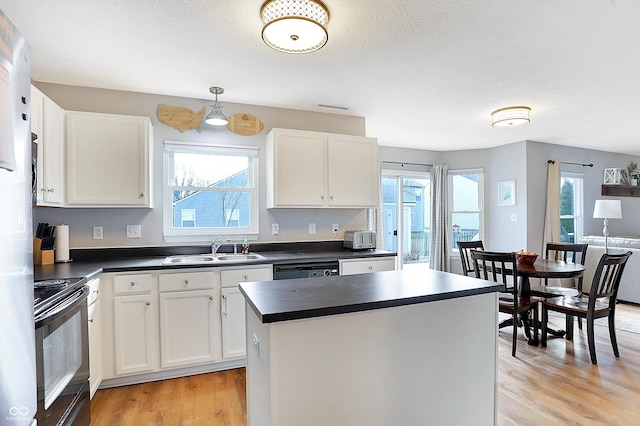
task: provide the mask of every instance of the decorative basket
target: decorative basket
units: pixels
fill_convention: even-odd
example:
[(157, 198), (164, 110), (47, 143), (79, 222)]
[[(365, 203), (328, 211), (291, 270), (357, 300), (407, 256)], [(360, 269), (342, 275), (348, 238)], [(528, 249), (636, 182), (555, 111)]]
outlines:
[(538, 256), (539, 255), (535, 253), (531, 254), (522, 254), (516, 253), (516, 257), (518, 264), (528, 266), (530, 266), (534, 264)]

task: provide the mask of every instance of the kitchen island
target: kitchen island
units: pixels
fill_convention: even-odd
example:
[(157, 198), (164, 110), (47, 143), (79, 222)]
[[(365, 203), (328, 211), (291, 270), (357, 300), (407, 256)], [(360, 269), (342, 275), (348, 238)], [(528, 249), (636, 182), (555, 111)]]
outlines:
[(349, 276), (241, 283), (240, 288), (246, 302), (247, 370), (247, 408), (249, 425), (356, 425), (495, 424), (498, 308), (496, 292), (502, 288), (494, 283), (432, 270), (409, 271), (403, 270)]

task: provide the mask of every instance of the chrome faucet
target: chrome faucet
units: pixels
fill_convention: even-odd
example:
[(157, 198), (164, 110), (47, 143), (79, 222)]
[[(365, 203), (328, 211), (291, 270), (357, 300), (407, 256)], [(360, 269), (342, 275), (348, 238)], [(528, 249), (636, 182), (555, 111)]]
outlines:
[(223, 235), (218, 235), (213, 241), (211, 244), (211, 252), (212, 254), (216, 254), (218, 249), (222, 246), (222, 243), (218, 243), (218, 241), (222, 236)]

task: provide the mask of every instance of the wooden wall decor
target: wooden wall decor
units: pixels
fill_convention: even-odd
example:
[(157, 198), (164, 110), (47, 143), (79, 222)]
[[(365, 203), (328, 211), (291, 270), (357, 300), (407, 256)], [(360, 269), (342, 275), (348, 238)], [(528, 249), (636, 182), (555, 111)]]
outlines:
[(261, 132), (264, 128), (264, 124), (256, 117), (250, 114), (244, 113), (240, 113), (232, 116), (228, 118), (228, 122), (227, 127), (232, 131), (237, 134), (245, 136), (250, 136), (255, 135)]
[(158, 104), (157, 112), (157, 116), (160, 121), (165, 124), (173, 127), (183, 132), (190, 129), (195, 129), (199, 132), (202, 131), (200, 126), (203, 120), (203, 117), (206, 111), (206, 107), (204, 107), (197, 113), (187, 108), (172, 106), (164, 104)]

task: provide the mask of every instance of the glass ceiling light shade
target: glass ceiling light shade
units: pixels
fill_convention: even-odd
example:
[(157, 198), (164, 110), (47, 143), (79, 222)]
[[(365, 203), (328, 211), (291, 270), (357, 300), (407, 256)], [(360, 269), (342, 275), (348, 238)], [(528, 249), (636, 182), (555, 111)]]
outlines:
[(326, 28), (329, 18), (329, 12), (325, 5), (317, 0), (269, 0), (262, 5), (260, 15), (264, 25), (262, 32), (263, 41), (271, 48), (286, 53), (307, 53), (315, 51), (321, 48), (327, 43), (328, 35)]
[(215, 100), (211, 107), (211, 112), (207, 116), (205, 120), (206, 124), (217, 126), (227, 125), (228, 121), (226, 116), (222, 113), (222, 105), (218, 101), (217, 95), (224, 93), (224, 88), (214, 86), (209, 89), (211, 93), (215, 95)]
[(492, 126), (496, 128), (503, 128), (514, 127), (530, 123), (530, 108), (525, 106), (514, 106), (499, 109), (493, 112), (492, 113)]

